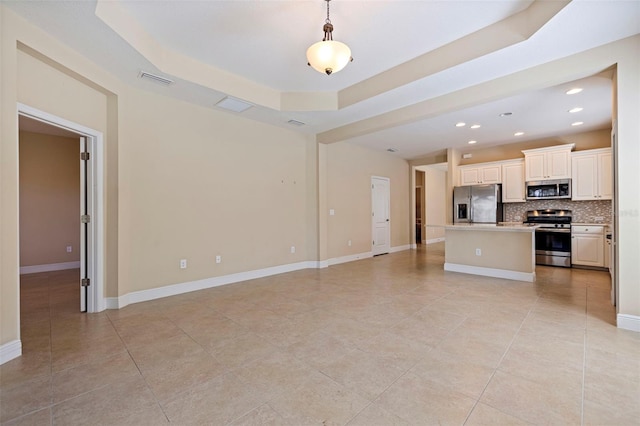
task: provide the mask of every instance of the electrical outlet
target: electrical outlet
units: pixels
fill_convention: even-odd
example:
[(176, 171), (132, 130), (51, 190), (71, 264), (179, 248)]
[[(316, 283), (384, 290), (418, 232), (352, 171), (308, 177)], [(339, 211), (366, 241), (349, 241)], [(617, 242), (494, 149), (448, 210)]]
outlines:
[(68, 246), (66, 246), (66, 251), (67, 253), (71, 253), (72, 251), (72, 246), (70, 245)]
[(295, 246), (291, 246), (290, 251), (292, 254), (296, 253), (296, 249)]
[(351, 247), (352, 245), (352, 240), (348, 240), (348, 246)]
[(180, 269), (186, 269), (187, 267), (187, 260), (185, 259), (181, 259), (180, 262)]
[(221, 255), (217, 255), (215, 260), (216, 262), (216, 264), (220, 264), (222, 260), (222, 259)]
[(475, 251), (476, 256), (481, 256), (482, 254), (482, 252), (480, 248), (476, 248)]
[(595, 216), (594, 219), (595, 222), (600, 223), (598, 222), (602, 222), (604, 221), (604, 217), (602, 216)]

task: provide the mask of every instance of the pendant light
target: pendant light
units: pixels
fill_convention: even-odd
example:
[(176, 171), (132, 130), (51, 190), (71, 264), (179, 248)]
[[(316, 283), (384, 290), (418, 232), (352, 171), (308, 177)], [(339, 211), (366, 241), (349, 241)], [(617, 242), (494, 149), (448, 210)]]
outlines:
[(344, 68), (349, 62), (353, 61), (350, 48), (345, 44), (338, 41), (334, 41), (332, 37), (333, 26), (331, 23), (329, 15), (329, 2), (332, 0), (325, 0), (327, 4), (327, 17), (323, 26), (324, 36), (323, 40), (312, 45), (308, 48), (306, 54), (309, 66), (320, 72), (329, 75), (338, 72)]

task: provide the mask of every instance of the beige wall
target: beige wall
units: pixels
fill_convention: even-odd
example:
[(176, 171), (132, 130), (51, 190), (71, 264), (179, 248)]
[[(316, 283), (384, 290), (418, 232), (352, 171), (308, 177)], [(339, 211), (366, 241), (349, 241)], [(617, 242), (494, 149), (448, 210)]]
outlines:
[[(298, 133), (245, 119), (234, 114), (220, 112), (133, 89), (127, 89), (119, 98), (121, 102), (119, 162), (119, 294), (307, 260), (307, 139)], [(188, 269), (179, 269), (179, 259), (188, 259)], [(222, 255), (222, 264), (215, 264), (216, 255)], [(290, 253), (290, 246), (296, 246), (296, 254)]]
[(529, 141), (480, 149), (466, 150), (463, 153), (471, 153), (473, 158), (467, 159), (460, 159), (460, 165), (473, 164), (485, 162), (524, 158), (523, 150), (574, 143), (575, 144), (574, 151), (579, 151), (607, 147), (611, 147), (611, 128), (600, 130), (565, 136), (560, 136)]
[(444, 228), (437, 225), (444, 225), (448, 222), (446, 214), (447, 210), (446, 200), (447, 188), (447, 172), (431, 167), (426, 169), (425, 176), (425, 183), (426, 201), (425, 205), (426, 225), (426, 233), (422, 240), (431, 240), (444, 237)]
[[(20, 141), (19, 157), (20, 183), (20, 266), (41, 265), (80, 261), (80, 182), (79, 139), (25, 132), (20, 131), (19, 135)], [(66, 251), (67, 245), (72, 247), (71, 254)]]
[[(391, 155), (366, 149), (356, 145), (341, 143), (327, 145), (327, 209), (334, 209), (336, 215), (327, 217), (328, 225), (328, 259), (372, 251), (371, 192), (371, 177), (376, 176), (390, 178), (391, 248), (410, 244), (411, 213), (410, 208), (410, 173), (408, 163), (404, 160)], [(352, 246), (348, 247), (348, 240), (352, 240)], [(328, 215), (328, 211), (320, 213)]]

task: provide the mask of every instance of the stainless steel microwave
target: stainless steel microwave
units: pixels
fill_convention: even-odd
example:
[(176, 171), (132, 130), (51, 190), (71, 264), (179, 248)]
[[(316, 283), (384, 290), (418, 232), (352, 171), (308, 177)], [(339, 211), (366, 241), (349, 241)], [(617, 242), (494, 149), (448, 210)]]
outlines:
[(526, 200), (552, 199), (571, 199), (571, 179), (560, 179), (558, 180), (534, 181), (526, 182)]

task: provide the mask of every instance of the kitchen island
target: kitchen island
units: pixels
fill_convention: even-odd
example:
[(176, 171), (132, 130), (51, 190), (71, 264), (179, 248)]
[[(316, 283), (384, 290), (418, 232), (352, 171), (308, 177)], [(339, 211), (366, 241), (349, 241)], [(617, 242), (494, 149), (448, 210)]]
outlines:
[(445, 226), (445, 261), (444, 270), (449, 271), (524, 281), (534, 282), (536, 278), (535, 269), (535, 226), (509, 223), (503, 224), (458, 224)]

